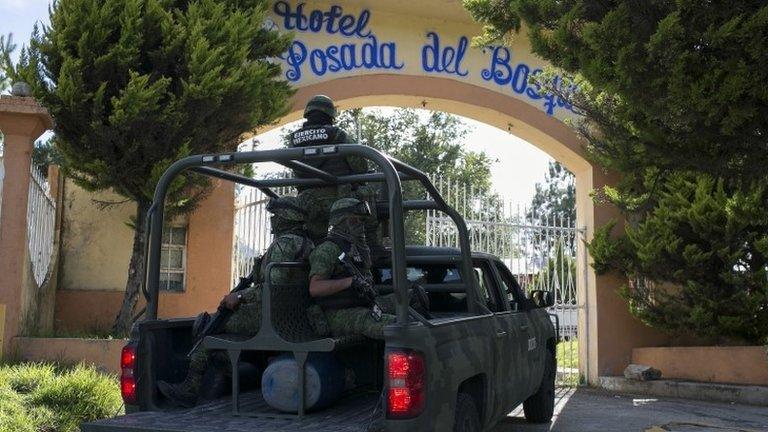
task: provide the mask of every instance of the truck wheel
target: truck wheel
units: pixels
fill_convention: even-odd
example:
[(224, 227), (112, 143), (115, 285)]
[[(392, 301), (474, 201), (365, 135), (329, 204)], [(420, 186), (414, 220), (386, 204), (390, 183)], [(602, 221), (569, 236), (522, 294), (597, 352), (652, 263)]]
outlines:
[(554, 352), (548, 352), (545, 362), (544, 374), (539, 388), (537, 392), (524, 401), (524, 413), (527, 421), (533, 423), (546, 423), (550, 421), (554, 413), (555, 397), (556, 360)]
[(479, 413), (472, 397), (465, 393), (459, 393), (457, 399), (453, 432), (481, 432), (480, 424)]

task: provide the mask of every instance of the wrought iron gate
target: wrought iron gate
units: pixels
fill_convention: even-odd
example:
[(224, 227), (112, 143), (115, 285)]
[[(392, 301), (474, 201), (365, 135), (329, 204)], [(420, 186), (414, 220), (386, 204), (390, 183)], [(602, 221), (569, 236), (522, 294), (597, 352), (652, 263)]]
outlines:
[[(583, 247), (584, 229), (575, 227), (575, 221), (563, 218), (555, 219), (542, 218), (524, 209), (510, 207), (495, 195), (476, 191), (437, 177), (432, 180), (449, 203), (463, 215), (470, 230), (470, 243), (473, 251), (490, 253), (501, 258), (517, 278), (524, 291), (538, 289), (552, 291), (556, 303), (549, 311), (559, 322), (560, 328), (558, 350), (558, 385), (577, 385), (580, 381), (578, 343), (586, 343), (586, 335), (580, 335), (578, 325), (579, 314), (583, 309), (577, 290), (577, 281), (586, 273), (586, 263), (577, 264), (577, 249)], [(254, 258), (266, 250), (271, 240), (269, 217), (265, 209), (268, 197), (256, 189), (245, 188), (237, 192), (233, 262), (233, 284), (250, 270)], [(458, 235), (452, 220), (434, 211), (428, 211), (425, 220), (423, 239), (426, 245), (458, 247)], [(294, 193), (291, 189), (277, 193)]]
[[(519, 207), (512, 208), (496, 195), (488, 192), (483, 193), (440, 178), (434, 178), (433, 182), (453, 207), (463, 215), (470, 230), (470, 241), (473, 252), (485, 252), (498, 256), (514, 274), (525, 292), (533, 290), (546, 290), (553, 293), (555, 305), (548, 310), (559, 323), (558, 365), (557, 382), (561, 385), (577, 385), (580, 381), (578, 343), (586, 343), (586, 335), (580, 335), (578, 325), (579, 315), (584, 309), (577, 291), (577, 281), (582, 280), (586, 270), (585, 263), (577, 264), (577, 255), (577, 249), (584, 247), (584, 237), (585, 229), (576, 227), (575, 221), (565, 218), (548, 218)], [(442, 214), (435, 211), (428, 211), (425, 222), (425, 236), (427, 245), (458, 247), (458, 237), (453, 222)]]

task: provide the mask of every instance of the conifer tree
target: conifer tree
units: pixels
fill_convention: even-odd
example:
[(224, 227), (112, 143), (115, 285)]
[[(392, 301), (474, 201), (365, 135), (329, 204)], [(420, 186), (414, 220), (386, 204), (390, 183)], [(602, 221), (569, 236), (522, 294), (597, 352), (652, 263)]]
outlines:
[(464, 0), (464, 4), (487, 31), (476, 43), (501, 43), (525, 27), (534, 52), (574, 76), (570, 86), (555, 86), (546, 73), (536, 78), (545, 88), (571, 101), (585, 116), (575, 124), (595, 162), (623, 174), (618, 186), (604, 189), (604, 196), (624, 211), (629, 222), (618, 238), (611, 237), (612, 224), (597, 231), (590, 248), (598, 272), (621, 270), (632, 283), (624, 290), (633, 313), (649, 324), (677, 332), (729, 337), (751, 342), (768, 342), (768, 279), (766, 275), (766, 244), (768, 196), (765, 167), (768, 162), (768, 95), (764, 83), (768, 77), (768, 50), (764, 49), (768, 31), (768, 5), (764, 1), (738, 0), (727, 3), (686, 1), (628, 0), (608, 2), (593, 0)]
[[(7, 51), (3, 55), (5, 67), (12, 79), (26, 81), (32, 86), (35, 95), (54, 117), (57, 150), (63, 158), (63, 171), (83, 187), (92, 191), (110, 189), (136, 203), (135, 233), (124, 301), (114, 325), (115, 333), (125, 333), (129, 328), (144, 271), (144, 252), (145, 218), (157, 180), (170, 163), (189, 154), (235, 151), (242, 134), (273, 121), (286, 111), (286, 102), (291, 92), (289, 85), (281, 79), (279, 66), (271, 60), (287, 48), (290, 38), (265, 28), (263, 24), (269, 2), (265, 0), (58, 0), (50, 8), (50, 25), (34, 32), (29, 48), (22, 51), (19, 64), (12, 65)], [(191, 174), (176, 180), (166, 203), (170, 212), (192, 210), (210, 187), (205, 180)]]

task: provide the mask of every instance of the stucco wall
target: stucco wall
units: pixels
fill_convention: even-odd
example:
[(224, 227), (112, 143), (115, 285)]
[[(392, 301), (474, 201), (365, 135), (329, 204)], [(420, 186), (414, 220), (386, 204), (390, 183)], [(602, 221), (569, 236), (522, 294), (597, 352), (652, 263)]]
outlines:
[[(113, 322), (123, 298), (134, 232), (125, 224), (135, 211), (135, 205), (131, 203), (117, 205), (101, 210), (94, 200), (120, 201), (121, 197), (108, 193), (92, 194), (74, 185), (70, 180), (65, 183), (61, 259), (61, 281), (56, 300), (55, 319), (57, 328), (71, 330), (99, 330), (108, 328)], [(221, 296), (228, 291), (231, 278), (231, 256), (234, 210), (234, 189), (232, 183), (215, 181), (213, 190), (193, 213), (188, 216), (188, 230), (185, 292), (181, 293), (161, 292), (159, 315), (163, 317), (191, 316), (203, 310), (214, 310)], [(138, 308), (144, 306), (141, 297)]]
[(108, 191), (93, 193), (80, 188), (70, 179), (65, 179), (63, 190), (63, 211), (61, 241), (60, 289), (123, 291), (127, 280), (127, 271), (133, 240), (133, 230), (126, 225), (135, 214), (136, 204), (129, 202), (100, 208), (98, 203), (121, 202), (126, 199)]

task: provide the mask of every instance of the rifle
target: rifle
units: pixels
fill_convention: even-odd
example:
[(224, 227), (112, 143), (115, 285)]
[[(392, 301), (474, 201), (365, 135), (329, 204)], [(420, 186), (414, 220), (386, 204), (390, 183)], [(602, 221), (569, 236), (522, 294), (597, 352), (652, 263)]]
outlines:
[[(232, 315), (234, 311), (220, 304), (215, 312), (211, 315), (207, 312), (200, 313), (194, 322), (192, 331), (195, 342), (187, 357), (190, 358), (194, 352), (198, 349), (206, 336), (221, 333), (225, 325)], [(231, 293), (242, 291), (251, 286), (255, 281), (256, 272), (259, 265), (257, 262), (252, 271), (248, 276), (240, 278), (238, 284), (232, 289)]]
[(381, 308), (377, 303), (375, 298), (377, 294), (373, 287), (373, 283), (371, 278), (364, 276), (360, 271), (355, 264), (351, 262), (346, 252), (342, 252), (338, 258), (344, 267), (358, 282), (353, 279), (352, 288), (356, 290), (359, 295), (372, 303), (371, 314), (374, 320), (378, 322), (382, 319), (383, 313)]

